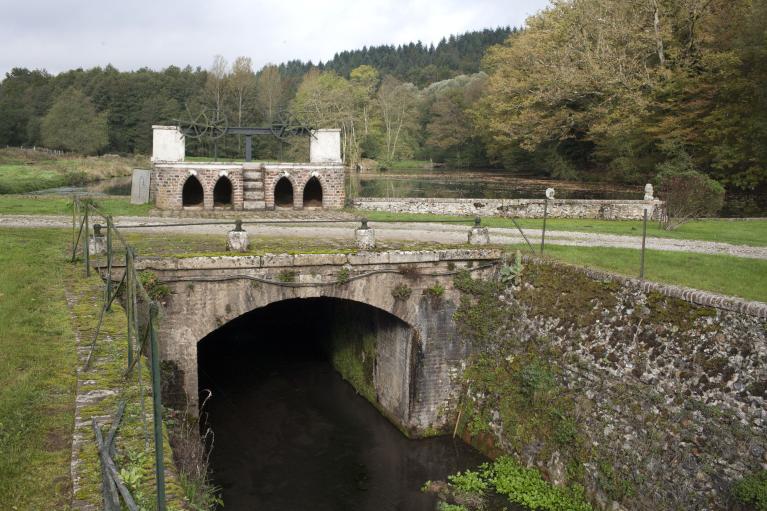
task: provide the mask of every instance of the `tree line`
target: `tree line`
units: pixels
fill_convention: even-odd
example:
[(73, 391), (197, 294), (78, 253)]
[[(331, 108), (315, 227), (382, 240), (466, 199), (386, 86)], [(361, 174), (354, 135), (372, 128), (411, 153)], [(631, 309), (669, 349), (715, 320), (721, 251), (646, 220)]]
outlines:
[[(209, 69), (176, 68), (120, 72), (111, 67), (69, 71), (52, 77), (43, 71), (13, 69), (0, 84), (0, 144), (43, 144), (57, 128), (55, 103), (61, 98), (81, 107), (64, 109), (70, 119), (80, 111), (97, 133), (106, 125), (107, 141), (96, 150), (115, 152), (150, 152), (152, 124), (180, 120), (204, 109), (234, 125), (269, 125), (283, 110), (313, 126), (342, 128), (345, 160), (352, 165), (366, 158), (382, 161), (428, 159), (453, 165), (502, 166), (512, 171), (564, 178), (591, 179), (644, 183), (660, 173), (701, 171), (729, 187), (758, 188), (767, 185), (767, 0), (553, 0), (548, 8), (529, 18), (523, 30), (504, 28), (468, 33), (441, 41), (436, 47), (415, 43), (397, 47), (381, 46), (340, 53), (324, 64), (294, 61), (253, 70), (249, 57), (239, 57), (231, 63), (218, 56)], [(254, 148), (261, 157), (275, 156), (279, 143), (262, 138)], [(241, 142), (234, 137), (218, 149), (221, 156), (241, 154)], [(202, 153), (211, 149), (202, 143), (189, 149)]]

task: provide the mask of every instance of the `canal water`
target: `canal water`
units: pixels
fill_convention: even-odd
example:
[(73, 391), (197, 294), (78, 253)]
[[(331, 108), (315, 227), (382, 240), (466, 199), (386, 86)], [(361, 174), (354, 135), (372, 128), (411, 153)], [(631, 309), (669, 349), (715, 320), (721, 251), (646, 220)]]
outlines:
[(321, 321), (328, 321), (309, 309), (314, 300), (291, 300), (257, 310), (226, 325), (202, 341), (198, 348), (200, 389), (211, 389), (212, 396), (204, 410), (215, 436), (211, 460), (215, 482), (221, 487), (225, 510), (434, 511), (436, 498), (419, 490), (426, 480), (445, 480), (447, 475), (476, 466), (487, 459), (462, 441), (447, 436), (420, 440), (409, 440), (332, 369), (320, 347)]

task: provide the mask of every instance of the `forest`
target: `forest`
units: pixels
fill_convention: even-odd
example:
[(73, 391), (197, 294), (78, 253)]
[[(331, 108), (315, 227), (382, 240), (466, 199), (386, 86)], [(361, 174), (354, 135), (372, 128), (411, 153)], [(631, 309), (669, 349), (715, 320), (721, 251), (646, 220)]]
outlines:
[[(121, 72), (113, 67), (71, 70), (54, 76), (43, 70), (13, 69), (0, 84), (0, 145), (38, 145), (80, 153), (148, 153), (151, 149), (151, 125), (191, 120), (203, 112), (217, 123), (233, 126), (266, 126), (286, 116), (314, 127), (342, 128), (344, 157), (351, 166), (371, 158), (382, 164), (404, 160), (428, 160), (458, 167), (498, 167), (519, 174), (643, 184), (662, 171), (700, 171), (729, 188), (763, 190), (767, 188), (767, 0), (552, 0), (548, 8), (529, 18), (522, 28), (503, 27), (451, 36), (434, 45), (414, 43), (341, 52), (325, 63), (293, 61), (254, 69), (250, 57), (240, 55), (231, 62), (218, 55), (208, 69), (174, 67)], [(216, 144), (217, 157), (242, 155), (242, 140), (227, 136)], [(265, 159), (279, 157), (279, 143), (266, 137), (256, 140), (256, 156)], [(212, 155), (211, 143), (190, 144), (190, 154)]]

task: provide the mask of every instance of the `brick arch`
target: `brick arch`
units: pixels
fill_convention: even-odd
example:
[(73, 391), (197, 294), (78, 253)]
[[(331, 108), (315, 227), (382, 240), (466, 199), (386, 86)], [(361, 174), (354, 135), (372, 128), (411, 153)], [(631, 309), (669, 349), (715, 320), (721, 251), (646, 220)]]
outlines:
[(274, 203), (274, 207), (277, 207), (277, 204), (275, 194), (277, 187), (282, 180), (285, 179), (291, 184), (293, 193), (293, 201), (292, 208), (301, 207), (302, 192), (303, 188), (299, 187), (298, 183), (293, 174), (288, 173), (288, 176), (280, 175), (275, 179), (270, 191), (270, 195)]
[[(214, 207), (217, 201), (225, 207), (233, 207), (234, 203), (234, 184), (231, 178), (227, 175), (221, 175), (216, 179), (214, 181), (211, 191)], [(219, 188), (219, 196), (216, 195), (217, 188)]]
[(181, 199), (181, 203), (183, 207), (194, 206), (198, 206), (203, 207), (204, 203), (205, 189), (203, 182), (198, 175), (189, 173), (180, 185), (180, 189), (178, 190), (178, 194)]
[(314, 178), (319, 183), (320, 189), (320, 193), (321, 201), (320, 207), (324, 207), (325, 201), (326, 191), (328, 188), (321, 174), (319, 172), (316, 177), (310, 174), (303, 184), (301, 192), (302, 206), (305, 206), (304, 202), (306, 191), (306, 187)]

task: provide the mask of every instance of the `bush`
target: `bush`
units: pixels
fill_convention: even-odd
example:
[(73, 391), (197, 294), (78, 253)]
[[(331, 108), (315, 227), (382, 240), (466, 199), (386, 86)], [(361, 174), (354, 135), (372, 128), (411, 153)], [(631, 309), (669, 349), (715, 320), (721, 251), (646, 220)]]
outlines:
[(758, 511), (767, 511), (767, 470), (762, 470), (746, 477), (737, 482), (733, 487), (732, 494), (735, 500), (740, 504), (752, 506), (752, 508)]
[(666, 202), (666, 213), (662, 221), (664, 229), (671, 230), (692, 219), (696, 218), (716, 215), (721, 209), (724, 203), (724, 189), (720, 183), (696, 170), (692, 159), (683, 146), (679, 141), (670, 140), (664, 143), (660, 148), (667, 158), (664, 162), (656, 166), (657, 175), (655, 179), (659, 197)]
[(665, 230), (672, 230), (686, 222), (696, 218), (716, 215), (721, 209), (724, 203), (724, 189), (719, 182), (703, 174), (693, 170), (677, 171), (670, 170), (656, 176), (659, 196), (666, 204), (666, 213), (662, 223)]

